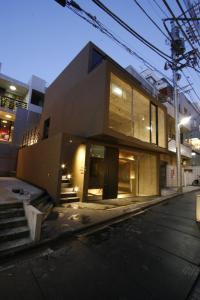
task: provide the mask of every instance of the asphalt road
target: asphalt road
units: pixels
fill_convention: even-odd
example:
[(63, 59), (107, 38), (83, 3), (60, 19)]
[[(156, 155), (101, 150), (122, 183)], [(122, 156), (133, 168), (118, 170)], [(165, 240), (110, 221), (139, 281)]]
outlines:
[(195, 221), (195, 195), (200, 192), (191, 192), (168, 201), (163, 204), (153, 207), (144, 213), (133, 217), (123, 222), (114, 224), (98, 232), (91, 234), (84, 234), (73, 239), (52, 245), (37, 255), (18, 261), (12, 261), (0, 267), (0, 300), (6, 300), (41, 299), (72, 300), (85, 299), (90, 300), (111, 299), (122, 300), (131, 299), (135, 300), (142, 299), (180, 300), (184, 299), (195, 300), (200, 300), (200, 281), (199, 277), (200, 269), (200, 227)]

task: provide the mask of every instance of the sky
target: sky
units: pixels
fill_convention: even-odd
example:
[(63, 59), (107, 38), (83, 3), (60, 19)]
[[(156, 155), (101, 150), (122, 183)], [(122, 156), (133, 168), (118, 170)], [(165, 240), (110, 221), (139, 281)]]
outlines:
[[(123, 67), (133, 65), (139, 72), (146, 68), (145, 64), (126, 52), (126, 51), (103, 34), (80, 18), (67, 8), (63, 8), (53, 0), (14, 0), (10, 1), (4, 0), (0, 0), (0, 9), (1, 13), (0, 24), (0, 34), (1, 38), (0, 55), (0, 61), (2, 64), (1, 72), (7, 75), (24, 82), (28, 82), (32, 74), (44, 78), (49, 85), (90, 40), (115, 60)], [(102, 0), (110, 9), (137, 31), (146, 38), (165, 52), (170, 54), (170, 46), (166, 41), (166, 39), (148, 19), (136, 5), (133, 0)], [(163, 72), (171, 78), (171, 70), (164, 71), (164, 60), (138, 41), (125, 30), (118, 25), (107, 15), (90, 0), (75, 0), (79, 5), (87, 11), (94, 15), (114, 33), (127, 43), (130, 48), (134, 50), (157, 68)], [(138, 0), (155, 21), (162, 27), (162, 19), (165, 17), (161, 10), (156, 6), (154, 0)], [(200, 96), (199, 77), (195, 72), (191, 70), (190, 79), (193, 83), (196, 90)], [(179, 12), (175, 4), (175, 0), (168, 0), (168, 2), (175, 12)], [(163, 5), (161, 0), (157, 0), (160, 6), (167, 12)], [(186, 81), (182, 80), (181, 85), (186, 85)]]

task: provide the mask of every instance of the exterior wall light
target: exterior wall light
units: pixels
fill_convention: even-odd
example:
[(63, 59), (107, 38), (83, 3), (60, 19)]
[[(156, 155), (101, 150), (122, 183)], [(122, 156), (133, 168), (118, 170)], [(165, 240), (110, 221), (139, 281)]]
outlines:
[(10, 85), (9, 89), (10, 87), (10, 90), (15, 91), (16, 91), (16, 87), (14, 85)]
[(61, 168), (64, 169), (66, 168), (66, 164), (61, 164)]
[(11, 119), (13, 117), (11, 115), (7, 114), (6, 113), (5, 117)]
[(78, 192), (79, 189), (76, 185), (74, 188), (74, 192)]
[(196, 153), (194, 152), (191, 153), (192, 156), (196, 156)]
[(9, 122), (5, 120), (1, 121), (6, 124), (7, 123)]

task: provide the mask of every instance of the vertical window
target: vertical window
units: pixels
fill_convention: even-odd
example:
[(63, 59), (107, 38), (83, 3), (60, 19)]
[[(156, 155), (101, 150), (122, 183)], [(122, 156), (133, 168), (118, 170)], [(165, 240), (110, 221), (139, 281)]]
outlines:
[(92, 51), (90, 63), (89, 67), (89, 71), (91, 71), (96, 67), (103, 61), (103, 57), (102, 54), (97, 51), (98, 50), (93, 49)]
[(133, 107), (134, 127), (134, 137), (146, 142), (150, 142), (150, 133), (151, 129), (150, 124), (150, 103), (148, 99), (135, 89), (133, 92)]
[(50, 120), (50, 118), (46, 119), (44, 122), (43, 135), (43, 139), (44, 139), (48, 138), (49, 134)]
[(44, 93), (42, 93), (33, 89), (32, 92), (31, 99), (31, 103), (35, 105), (43, 107), (44, 101)]
[(127, 84), (123, 81), (116, 77), (115, 75), (111, 74), (110, 94), (109, 115), (109, 127), (112, 128), (118, 132), (123, 133), (123, 134), (128, 136), (132, 136), (132, 88)]
[(165, 115), (164, 111), (160, 108), (158, 106), (158, 145), (161, 147), (165, 148), (166, 146), (166, 140), (165, 123)]
[(155, 105), (151, 104), (151, 143), (157, 144), (157, 110)]

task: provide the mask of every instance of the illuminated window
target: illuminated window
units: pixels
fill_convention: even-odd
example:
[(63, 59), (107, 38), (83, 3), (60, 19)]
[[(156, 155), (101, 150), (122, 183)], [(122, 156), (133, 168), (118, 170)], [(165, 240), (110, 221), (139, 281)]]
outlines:
[(146, 142), (150, 142), (150, 133), (151, 129), (150, 122), (150, 102), (147, 97), (146, 97), (136, 90), (134, 90), (133, 93), (133, 106), (134, 126), (134, 137)]
[(132, 136), (133, 135), (132, 130), (132, 88), (127, 84), (114, 75), (112, 73), (111, 76), (110, 94), (109, 115), (109, 127), (115, 130), (128, 136)]
[(157, 144), (157, 110), (155, 105), (151, 104), (151, 142), (155, 144)]
[(164, 111), (160, 108), (158, 108), (158, 145), (161, 147), (165, 148), (166, 146), (166, 138), (165, 121), (165, 115)]

